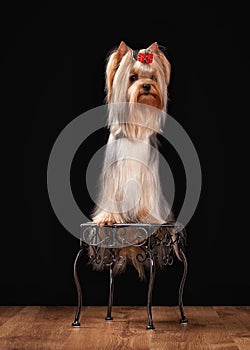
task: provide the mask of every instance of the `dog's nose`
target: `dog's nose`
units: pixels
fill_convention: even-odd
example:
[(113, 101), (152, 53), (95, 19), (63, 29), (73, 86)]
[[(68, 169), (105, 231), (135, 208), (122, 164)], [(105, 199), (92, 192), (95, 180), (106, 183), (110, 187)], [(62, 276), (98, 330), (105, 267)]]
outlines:
[(143, 84), (143, 88), (145, 91), (149, 91), (151, 87), (151, 85), (149, 84)]

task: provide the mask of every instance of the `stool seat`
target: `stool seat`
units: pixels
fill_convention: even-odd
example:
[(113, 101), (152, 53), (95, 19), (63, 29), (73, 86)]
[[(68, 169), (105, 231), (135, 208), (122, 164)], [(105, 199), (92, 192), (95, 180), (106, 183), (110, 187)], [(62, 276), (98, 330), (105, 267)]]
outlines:
[[(179, 288), (179, 305), (181, 317), (180, 324), (187, 324), (188, 321), (185, 315), (182, 298), (184, 286), (187, 274), (187, 260), (184, 252), (186, 245), (186, 232), (182, 224), (177, 222), (169, 222), (161, 224), (143, 223), (125, 223), (100, 226), (92, 222), (88, 222), (80, 225), (80, 249), (77, 254), (74, 265), (74, 278), (76, 286), (78, 298), (78, 303), (74, 321), (72, 327), (80, 327), (80, 321), (79, 323), (82, 303), (82, 294), (81, 287), (78, 275), (78, 263), (83, 253), (85, 247), (91, 247), (92, 254), (90, 257), (90, 263), (93, 263), (103, 269), (109, 269), (110, 275), (110, 285), (108, 306), (106, 320), (113, 320), (111, 314), (113, 301), (114, 283), (113, 268), (114, 264), (123, 264), (125, 259), (120, 253), (118, 258), (115, 250), (130, 246), (139, 248), (136, 258), (139, 263), (149, 262), (149, 278), (147, 303), (148, 319), (147, 329), (155, 329), (152, 318), (152, 295), (156, 265), (165, 266), (174, 264), (174, 256), (184, 264), (184, 269)], [(160, 236), (157, 233), (159, 229), (162, 232)], [(105, 254), (99, 252), (105, 248)]]

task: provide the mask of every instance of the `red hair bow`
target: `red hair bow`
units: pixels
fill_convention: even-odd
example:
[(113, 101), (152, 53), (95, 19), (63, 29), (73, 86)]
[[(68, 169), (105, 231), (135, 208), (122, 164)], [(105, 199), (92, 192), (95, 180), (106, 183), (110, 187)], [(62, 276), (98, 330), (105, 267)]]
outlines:
[(140, 53), (139, 51), (137, 58), (137, 60), (141, 62), (142, 63), (148, 64), (152, 63), (153, 59), (153, 53)]

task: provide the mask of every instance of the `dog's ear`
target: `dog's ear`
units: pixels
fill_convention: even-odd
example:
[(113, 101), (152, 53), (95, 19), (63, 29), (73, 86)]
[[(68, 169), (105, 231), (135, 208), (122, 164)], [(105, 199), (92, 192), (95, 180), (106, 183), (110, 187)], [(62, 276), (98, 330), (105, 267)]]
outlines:
[(114, 77), (116, 72), (123, 57), (130, 49), (125, 43), (126, 42), (121, 41), (118, 48), (114, 51), (113, 52), (109, 57), (106, 69), (106, 84), (107, 102), (110, 102), (111, 98), (111, 94)]
[(157, 42), (153, 42), (148, 48), (150, 50), (154, 53), (158, 55), (160, 57), (163, 68), (164, 73), (167, 85), (169, 84), (170, 79), (171, 67), (170, 63), (167, 59), (164, 53), (160, 50)]
[(152, 43), (148, 48), (148, 50), (152, 51), (154, 53), (158, 53), (159, 51), (158, 43), (156, 42)]
[(119, 64), (121, 60), (124, 55), (129, 51), (129, 47), (126, 45), (124, 41), (121, 41), (121, 42), (117, 50), (117, 58), (119, 62)]

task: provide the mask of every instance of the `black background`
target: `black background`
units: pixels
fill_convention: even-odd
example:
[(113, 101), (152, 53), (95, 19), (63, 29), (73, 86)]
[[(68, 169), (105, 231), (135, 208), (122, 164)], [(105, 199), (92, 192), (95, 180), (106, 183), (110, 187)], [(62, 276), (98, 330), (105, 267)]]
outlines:
[[(203, 179), (201, 197), (196, 212), (187, 226), (189, 271), (184, 293), (184, 304), (189, 305), (249, 305), (249, 276), (247, 204), (242, 199), (248, 195), (243, 178), (247, 164), (247, 146), (243, 144), (248, 138), (243, 135), (246, 128), (242, 126), (249, 113), (247, 108), (249, 63), (247, 52), (249, 30), (244, 7), (180, 5), (175, 7), (166, 2), (164, 8), (152, 3), (138, 3), (138, 10), (120, 2), (120, 10), (116, 8), (113, 15), (104, 3), (88, 10), (79, 7), (47, 4), (14, 4), (1, 10), (1, 81), (2, 89), (1, 115), (2, 129), (1, 165), (2, 181), (1, 258), (0, 303), (4, 305), (76, 305), (76, 292), (73, 277), (73, 264), (79, 245), (78, 240), (65, 229), (56, 218), (49, 201), (46, 182), (46, 174), (49, 155), (56, 138), (67, 124), (82, 113), (104, 103), (104, 73), (107, 54), (123, 40), (133, 49), (145, 48), (155, 41), (166, 47), (172, 70), (171, 82), (169, 88), (170, 102), (168, 111), (184, 128), (194, 143), (201, 163)], [(85, 213), (89, 213), (93, 205), (81, 183), (82, 162), (91, 157), (95, 149), (106, 143), (107, 133), (102, 130), (80, 147), (72, 165), (72, 188), (78, 204)], [(108, 274), (91, 271), (84, 256), (80, 266), (85, 305), (103, 305), (107, 303), (108, 283)], [(146, 283), (139, 281), (134, 270), (129, 269), (125, 274), (117, 278), (114, 305), (144, 305), (146, 301)], [(178, 284), (181, 276), (182, 266), (177, 262), (171, 268), (157, 276), (154, 292), (154, 305), (176, 305)], [(178, 211), (185, 188), (178, 157), (164, 144), (161, 151), (168, 153), (171, 166), (174, 170), (177, 186), (176, 210)]]

